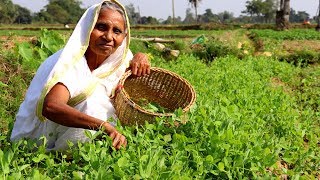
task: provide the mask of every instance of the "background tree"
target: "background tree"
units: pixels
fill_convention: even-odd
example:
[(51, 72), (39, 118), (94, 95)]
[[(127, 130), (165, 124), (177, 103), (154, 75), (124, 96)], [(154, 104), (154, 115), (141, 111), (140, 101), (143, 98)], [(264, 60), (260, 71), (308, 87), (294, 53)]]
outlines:
[(129, 5), (125, 6), (125, 8), (127, 12), (130, 24), (134, 25), (139, 23), (141, 18), (140, 13), (138, 12), (136, 12), (136, 10), (133, 4), (131, 2)]
[(81, 3), (80, 1), (74, 0), (49, 0), (49, 2), (47, 6), (38, 13), (37, 14), (35, 18), (37, 20), (44, 21), (50, 23), (63, 23), (61, 24), (77, 23), (81, 16), (84, 12), (85, 10), (80, 7)]
[(276, 25), (279, 30), (289, 29), (289, 25), (290, 9), (290, 0), (280, 0), (280, 8), (276, 13)]
[(234, 19), (234, 14), (232, 12), (224, 11), (219, 13), (218, 14), (218, 15), (220, 22), (227, 23), (229, 23), (233, 21)]
[[(257, 22), (261, 21), (262, 11), (263, 13), (263, 7), (264, 5), (262, 0), (254, 0), (250, 1), (246, 1), (246, 10), (242, 11), (242, 13), (249, 14), (251, 17), (252, 21), (259, 21)], [(257, 17), (254, 17), (255, 16)]]
[(15, 5), (17, 12), (17, 17), (15, 19), (14, 23), (23, 24), (30, 24), (32, 22), (32, 18), (30, 10), (29, 10), (18, 5)]
[(0, 23), (5, 24), (10, 24), (14, 22), (16, 17), (17, 17), (18, 13), (16, 10), (16, 6), (13, 4), (11, 0), (0, 0)]
[(264, 20), (265, 23), (271, 23), (275, 18), (275, 14), (277, 10), (277, 0), (265, 0), (263, 3), (262, 9), (262, 13)]
[(201, 1), (202, 0), (188, 0), (190, 4), (194, 7), (195, 11), (195, 17), (197, 23), (198, 21), (198, 14), (197, 10), (198, 6)]
[[(66, 10), (62, 7), (59, 5), (55, 3), (51, 3), (46, 6), (47, 12), (52, 18), (55, 23), (67, 24), (72, 22), (73, 21), (69, 21), (69, 16), (70, 16)], [(54, 16), (55, 15), (57, 16)]]
[(250, 1), (246, 1), (246, 10), (245, 10), (241, 12), (251, 16), (252, 22), (261, 22), (269, 23), (274, 20), (275, 16), (275, 13), (277, 9), (277, 0), (254, 0)]
[(77, 0), (49, 0), (50, 3), (56, 4), (63, 8), (68, 14), (69, 15), (68, 20), (69, 22), (66, 23), (77, 23), (80, 18), (84, 12), (86, 10), (81, 8), (81, 1)]
[(168, 16), (168, 18), (162, 22), (164, 23), (162, 24), (167, 24), (165, 25), (170, 24), (171, 24), (173, 20), (171, 19), (173, 19), (172, 16)]
[(292, 23), (301, 23), (305, 20), (309, 20), (310, 19), (310, 15), (304, 11), (297, 11), (297, 12), (291, 8), (290, 12), (289, 21)]
[(186, 11), (186, 15), (184, 20), (183, 21), (184, 24), (190, 24), (194, 22), (195, 21), (194, 14), (192, 13), (190, 8), (187, 8)]
[(207, 23), (212, 22), (218, 22), (220, 21), (218, 16), (215, 14), (214, 15), (211, 9), (206, 9), (204, 14), (200, 16), (202, 17), (198, 20), (201, 22)]
[(252, 17), (251, 16), (241, 15), (235, 19), (235, 22), (242, 23), (250, 23), (252, 21)]
[(54, 23), (53, 17), (45, 10), (43, 9), (41, 9), (40, 12), (36, 13), (33, 18), (34, 21), (45, 23)]
[(165, 20), (160, 20), (162, 19), (158, 20), (159, 23), (164, 24), (172, 24), (173, 20), (175, 23), (176, 24), (182, 24), (182, 21), (180, 16), (174, 18), (176, 19), (172, 20), (174, 19), (170, 16), (167, 16), (169, 17)]
[(26, 24), (31, 23), (32, 19), (31, 12), (27, 9), (15, 4), (10, 0), (0, 0), (0, 23), (7, 24), (17, 23), (21, 23)]
[(159, 24), (158, 20), (155, 18), (151, 16), (143, 16), (142, 18), (141, 16), (140, 24), (149, 24), (150, 25)]

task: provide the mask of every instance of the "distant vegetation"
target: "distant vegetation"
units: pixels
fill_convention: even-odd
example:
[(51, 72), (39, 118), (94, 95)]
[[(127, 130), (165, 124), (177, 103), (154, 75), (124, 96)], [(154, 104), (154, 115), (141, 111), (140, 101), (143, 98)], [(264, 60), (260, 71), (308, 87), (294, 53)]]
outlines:
[[(186, 9), (184, 20), (180, 17), (172, 17), (170, 14), (167, 19), (160, 19), (150, 16), (141, 16), (133, 4), (129, 4), (126, 8), (132, 25), (141, 24), (148, 25), (161, 24), (177, 24), (214, 23), (269, 23), (274, 23), (277, 9), (277, 0), (256, 0), (252, 1), (247, 1), (243, 11), (239, 17), (235, 17), (233, 13), (228, 11), (225, 11), (214, 14), (210, 8), (206, 9), (204, 14), (199, 14), (195, 10), (196, 16), (190, 8)], [(48, 3), (40, 12), (32, 13), (27, 9), (17, 4), (13, 4), (12, 0), (0, 0), (0, 24), (28, 24), (33, 23), (40, 24), (38, 23), (53, 24), (75, 24), (81, 16), (86, 9), (81, 8), (81, 1), (73, 0), (49, 0)], [(314, 18), (304, 11), (296, 11), (291, 8), (290, 15), (290, 23), (301, 23), (306, 20), (313, 20)], [(201, 1), (189, 1), (195, 9)], [(170, 4), (168, 2), (168, 8), (171, 8)]]

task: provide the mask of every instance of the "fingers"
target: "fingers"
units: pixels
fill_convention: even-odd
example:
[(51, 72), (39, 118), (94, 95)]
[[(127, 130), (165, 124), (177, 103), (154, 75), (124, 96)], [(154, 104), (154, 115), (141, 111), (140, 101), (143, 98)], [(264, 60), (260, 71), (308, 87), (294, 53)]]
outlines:
[(131, 62), (131, 66), (132, 74), (138, 76), (144, 75), (146, 74), (150, 74), (150, 64), (148, 58), (148, 56), (142, 53), (137, 53), (133, 58)]
[(133, 60), (135, 59), (133, 59), (131, 64), (131, 68), (132, 74), (137, 75), (138, 69), (138, 63)]
[(150, 74), (150, 64), (148, 69), (147, 67), (147, 72), (145, 73)]
[(116, 131), (113, 132), (109, 134), (111, 135), (109, 135), (112, 140), (112, 146), (118, 150), (122, 147), (120, 146), (123, 146), (125, 148), (127, 144), (127, 140), (126, 140), (125, 136), (124, 136), (120, 133)]

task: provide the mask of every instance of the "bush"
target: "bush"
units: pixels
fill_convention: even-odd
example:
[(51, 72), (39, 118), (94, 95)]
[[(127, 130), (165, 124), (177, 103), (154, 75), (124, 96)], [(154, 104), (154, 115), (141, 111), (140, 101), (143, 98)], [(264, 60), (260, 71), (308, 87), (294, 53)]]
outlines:
[(181, 39), (180, 39), (178, 40), (177, 40), (173, 43), (172, 48), (172, 49), (181, 51), (185, 51), (189, 48), (188, 47), (185, 41)]
[(320, 53), (318, 53), (313, 51), (307, 50), (299, 50), (301, 51), (297, 51), (294, 53), (280, 57), (280, 60), (290, 62), (288, 63), (292, 63), (297, 66), (305, 67), (309, 64), (320, 63)]
[(212, 62), (215, 58), (220, 57), (225, 57), (229, 55), (234, 56), (241, 58), (242, 56), (242, 54), (239, 49), (234, 48), (227, 45), (220, 41), (215, 38), (211, 38), (211, 39), (207, 41), (203, 44), (194, 44), (192, 45), (193, 55), (194, 55), (205, 61), (207, 63), (208, 63)]

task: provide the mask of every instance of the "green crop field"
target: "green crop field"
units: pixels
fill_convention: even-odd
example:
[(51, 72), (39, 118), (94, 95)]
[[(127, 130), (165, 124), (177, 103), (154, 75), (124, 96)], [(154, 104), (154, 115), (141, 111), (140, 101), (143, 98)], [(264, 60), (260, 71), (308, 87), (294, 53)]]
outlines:
[[(320, 44), (319, 35), (310, 30), (291, 30), (284, 33), (278, 31), (237, 29), (239, 30), (199, 31), (142, 31), (133, 31), (132, 35), (137, 38), (152, 37), (159, 37), (167, 39), (175, 39), (174, 43), (164, 44), (170, 49), (180, 50), (180, 54), (177, 58), (169, 56), (167, 52), (156, 50), (154, 43), (136, 39), (132, 41), (130, 46), (133, 52), (141, 51), (149, 54), (153, 66), (164, 68), (179, 74), (190, 82), (196, 90), (197, 96), (196, 104), (187, 115), (187, 123), (177, 126), (173, 125), (173, 121), (181, 121), (181, 111), (176, 111), (174, 116), (168, 120), (169, 124), (164, 126), (164, 119), (159, 118), (156, 123), (130, 127), (118, 125), (118, 129), (128, 138), (128, 147), (117, 152), (110, 146), (111, 140), (104, 134), (100, 139), (90, 136), (91, 142), (83, 144), (70, 144), (70, 149), (65, 152), (45, 152), (45, 143), (38, 146), (30, 140), (22, 140), (18, 142), (10, 142), (8, 138), (18, 109), (28, 85), (37, 68), (44, 59), (63, 46), (69, 34), (58, 31), (39, 31), (30, 38), (23, 33), (1, 38), (0, 61), (0, 124), (0, 179), (320, 179), (320, 55), (319, 50)], [(198, 44), (192, 44), (193, 39), (201, 35), (205, 38)]]

